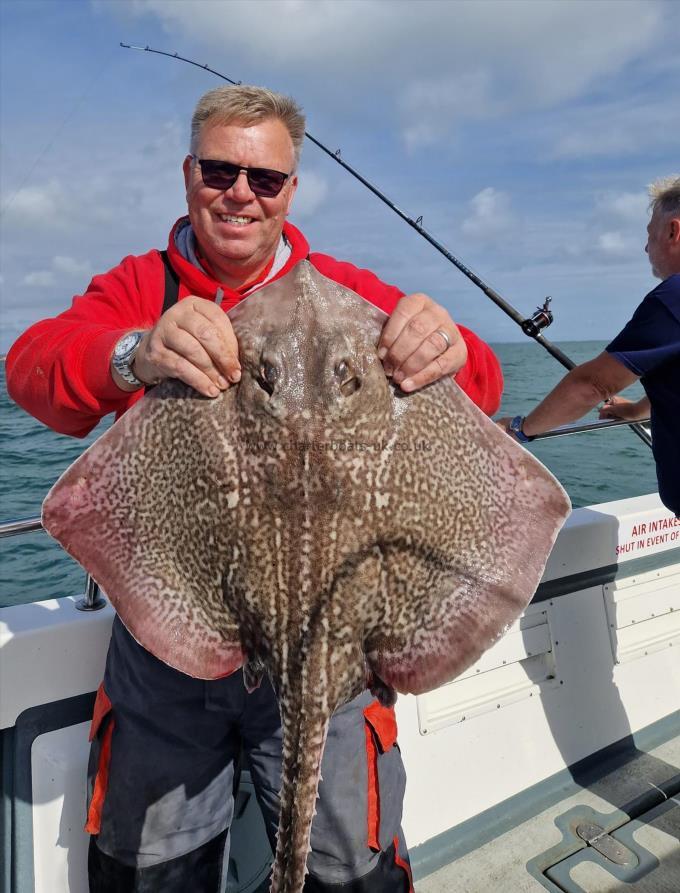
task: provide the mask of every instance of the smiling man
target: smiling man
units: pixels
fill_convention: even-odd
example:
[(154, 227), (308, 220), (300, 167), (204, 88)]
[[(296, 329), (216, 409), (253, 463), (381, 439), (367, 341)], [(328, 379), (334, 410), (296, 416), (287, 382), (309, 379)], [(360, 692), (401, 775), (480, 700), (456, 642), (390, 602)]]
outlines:
[[(240, 288), (243, 282), (256, 275), (274, 256), (297, 185), (297, 176), (291, 172), (297, 165), (297, 158), (291, 156), (291, 136), (280, 119), (268, 119), (246, 128), (233, 124), (210, 123), (201, 130), (189, 156), (184, 161), (184, 172), (190, 220), (198, 243), (202, 246), (204, 258), (223, 281), (231, 287)], [(241, 159), (247, 159), (251, 165), (244, 176), (238, 176)], [(234, 176), (228, 199), (221, 188)], [(231, 162), (219, 161), (228, 157)]]
[[(9, 392), (17, 403), (56, 431), (83, 437), (106, 413), (122, 414), (153, 384), (169, 377), (181, 379), (209, 398), (240, 381), (238, 345), (226, 312), (252, 291), (284, 275), (300, 260), (307, 259), (324, 275), (352, 289), (390, 314), (378, 349), (387, 373), (407, 392), (449, 374), (487, 414), (497, 410), (503, 380), (492, 351), (471, 332), (455, 325), (447, 312), (424, 294), (406, 295), (368, 271), (310, 250), (304, 235), (286, 220), (298, 184), (297, 167), (304, 134), (304, 116), (292, 100), (261, 88), (242, 86), (215, 89), (200, 99), (192, 120), (191, 151), (182, 163), (189, 211), (172, 228), (167, 249), (129, 257), (111, 271), (97, 277), (62, 315), (35, 324), (13, 345), (7, 360)], [(219, 892), (226, 865), (233, 806), (234, 766), (242, 749), (273, 846), (278, 819), (282, 732), (275, 695), (266, 679), (253, 693), (246, 692), (242, 673), (208, 682), (190, 678), (166, 666), (144, 650), (115, 618), (103, 685), (98, 694), (93, 721), (87, 830), (92, 836), (89, 865), (91, 891)], [(406, 777), (397, 745), (394, 713), (365, 692), (334, 714), (321, 767), (323, 780), (312, 835), (305, 893), (405, 893), (412, 888), (400, 818)]]
[[(651, 415), (653, 444), (660, 498), (676, 516), (680, 516), (680, 177), (672, 176), (655, 182), (650, 188), (652, 214), (648, 225), (646, 249), (653, 275), (663, 281), (645, 297), (626, 326), (598, 357), (571, 370), (544, 400), (525, 417), (503, 418), (497, 422), (521, 442), (528, 442), (536, 435), (579, 418), (605, 400), (600, 417), (612, 417), (635, 421)], [(614, 395), (639, 379), (645, 390), (645, 396), (637, 404)]]

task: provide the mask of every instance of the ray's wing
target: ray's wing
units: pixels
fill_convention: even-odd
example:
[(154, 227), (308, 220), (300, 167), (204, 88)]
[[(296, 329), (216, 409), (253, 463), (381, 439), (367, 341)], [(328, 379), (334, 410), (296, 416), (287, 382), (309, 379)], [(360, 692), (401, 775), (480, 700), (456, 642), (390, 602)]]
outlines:
[(211, 401), (200, 397), (191, 389), (175, 381), (166, 381), (148, 394), (103, 435), (64, 473), (48, 494), (43, 505), (43, 526), (102, 586), (131, 634), (147, 649), (168, 664), (194, 677), (213, 678), (231, 673), (243, 663), (237, 623), (222, 599), (222, 576), (227, 554), (233, 546), (229, 539), (230, 495), (238, 485), (238, 453), (229, 432), (233, 430), (234, 400), (230, 391)]
[[(534, 594), (555, 538), (571, 508), (563, 488), (543, 465), (492, 422), (448, 379), (407, 398), (397, 398), (398, 432), (376, 492), (376, 502), (387, 507), (376, 515), (383, 574), (377, 612), (366, 640), (366, 653), (371, 670), (385, 683), (400, 692), (422, 693), (453, 679), (479, 658), (519, 616)], [(390, 503), (400, 507), (398, 512), (390, 511)]]

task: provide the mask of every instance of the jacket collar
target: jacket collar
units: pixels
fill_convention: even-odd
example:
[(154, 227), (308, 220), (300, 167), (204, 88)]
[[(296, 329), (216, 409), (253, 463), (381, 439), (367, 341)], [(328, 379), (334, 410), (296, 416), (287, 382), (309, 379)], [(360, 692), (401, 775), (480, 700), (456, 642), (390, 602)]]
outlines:
[[(169, 259), (180, 280), (180, 298), (190, 294), (214, 300), (218, 289), (223, 289), (222, 305), (226, 311), (244, 299), (242, 294), (232, 289), (228, 288), (183, 257), (176, 245), (175, 236), (178, 229), (186, 224), (188, 217), (184, 216), (177, 221), (170, 232), (167, 250)], [(288, 261), (273, 277), (262, 283), (263, 286), (282, 277), (299, 261), (307, 258), (309, 254), (309, 245), (303, 234), (292, 224), (285, 222), (283, 232), (291, 247), (291, 252)]]

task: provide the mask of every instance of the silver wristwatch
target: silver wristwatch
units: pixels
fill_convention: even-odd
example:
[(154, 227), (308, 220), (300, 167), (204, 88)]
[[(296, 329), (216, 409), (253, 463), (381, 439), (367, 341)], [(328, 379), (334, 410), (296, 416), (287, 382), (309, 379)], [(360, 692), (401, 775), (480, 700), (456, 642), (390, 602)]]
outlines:
[(144, 387), (145, 383), (138, 379), (131, 368), (140, 343), (145, 334), (145, 331), (133, 331), (123, 336), (115, 345), (111, 361), (114, 368), (123, 380), (139, 388)]

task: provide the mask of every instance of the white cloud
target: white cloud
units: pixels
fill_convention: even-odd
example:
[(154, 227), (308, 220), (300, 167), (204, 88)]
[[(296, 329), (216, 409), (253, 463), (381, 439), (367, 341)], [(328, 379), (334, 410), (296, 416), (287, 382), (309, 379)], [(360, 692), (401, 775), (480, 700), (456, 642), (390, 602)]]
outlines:
[[(93, 225), (111, 222), (124, 201), (134, 190), (137, 180), (143, 181), (143, 171), (139, 170), (121, 175), (121, 171), (112, 169), (106, 177), (97, 176), (96, 170), (91, 173), (84, 163), (80, 169), (81, 180), (88, 183), (88, 189), (67, 188), (60, 180), (54, 178), (34, 186), (20, 188), (13, 196), (6, 199), (3, 205), (3, 224), (9, 232), (28, 231), (32, 234), (55, 237), (88, 232)], [(121, 181), (126, 183), (126, 189), (121, 191)], [(129, 163), (131, 167), (137, 163), (131, 158)]]
[(673, 126), (678, 114), (673, 109), (670, 97), (656, 90), (648, 94), (643, 90), (629, 96), (621, 84), (621, 98), (611, 99), (602, 98), (587, 104), (576, 106), (556, 112), (545, 126), (545, 132), (539, 135), (541, 142), (545, 141), (549, 146), (547, 161), (564, 159), (582, 161), (589, 159), (624, 157), (643, 153), (658, 152), (677, 147), (677, 127)]
[(512, 216), (508, 195), (491, 187), (486, 187), (472, 198), (469, 203), (473, 214), (463, 222), (462, 229), (466, 234), (480, 238), (494, 237), (509, 227), (512, 223)]
[(67, 199), (66, 192), (59, 181), (53, 179), (46, 183), (36, 186), (24, 186), (10, 196), (3, 196), (2, 205), (3, 215), (12, 226), (23, 227), (32, 227), (36, 226), (54, 228), (61, 228), (63, 224), (63, 209)]
[[(562, 232), (552, 239), (552, 247), (542, 243), (530, 246), (537, 257), (542, 253), (548, 258), (558, 263), (565, 262), (575, 271), (590, 268), (594, 270), (599, 266), (615, 265), (620, 269), (645, 269), (645, 260), (644, 247), (646, 239), (644, 227), (629, 225), (624, 221), (616, 228), (616, 222), (610, 217), (604, 218), (596, 214), (589, 216), (585, 213), (582, 220), (573, 218), (565, 220)], [(517, 245), (518, 251), (523, 252), (522, 245)]]
[(326, 200), (329, 190), (328, 182), (325, 178), (313, 171), (304, 170), (300, 174), (299, 185), (294, 198), (293, 211), (296, 219), (302, 219), (309, 218), (320, 209)]
[(496, 103), (491, 96), (492, 88), (490, 71), (474, 70), (455, 77), (439, 79), (418, 79), (409, 84), (400, 103), (403, 118), (408, 122), (402, 127), (402, 137), (408, 149), (412, 151), (423, 146), (433, 145), (453, 131), (461, 120), (483, 117), (493, 113)]
[(608, 193), (599, 197), (597, 201), (597, 210), (605, 216), (617, 218), (623, 221), (638, 224), (647, 219), (648, 213), (649, 198), (643, 191), (638, 192)]
[(645, 190), (641, 188), (638, 192), (607, 192), (595, 197), (591, 219), (584, 221), (581, 245), (582, 254), (600, 258), (604, 263), (638, 263), (641, 258), (646, 239), (645, 227), (649, 218), (648, 207), (649, 199)]
[(156, 156), (181, 155), (183, 149), (188, 151), (189, 125), (183, 127), (178, 120), (171, 120), (163, 123), (159, 132), (140, 147), (140, 153), (146, 156)]
[[(340, 80), (345, 88), (370, 87), (372, 97), (384, 96), (383, 111), (399, 116), (406, 146), (414, 147), (432, 142), (452, 125), (468, 119), (500, 117), (576, 99), (595, 86), (602, 91), (608, 80), (658, 47), (676, 14), (673, 6), (652, 0), (592, 0), (587, 4), (568, 2), (537, 3), (530, 0), (461, 0), (447, 3), (429, 0), (413, 3), (378, 0), (225, 0), (118, 0), (97, 5), (121, 17), (155, 16), (169, 36), (223, 53), (230, 46), (260, 80), (304, 78), (305, 95), (325, 98)], [(245, 72), (227, 71), (234, 78), (244, 78)], [(621, 135), (610, 133), (604, 139), (622, 139)], [(562, 151), (577, 151), (575, 143)]]
[[(71, 34), (75, 17), (84, 53), (64, 58), (57, 35), (48, 43), (25, 42), (28, 64), (37, 76), (16, 84), (3, 104), (3, 133), (12, 133), (11, 145), (3, 146), (3, 180), (8, 198), (70, 107), (71, 100), (96, 72), (97, 84), (60, 133), (5, 216), (2, 246), (6, 316), (23, 320), (57, 312), (85, 285), (90, 272), (108, 269), (128, 253), (164, 246), (169, 225), (185, 208), (181, 172), (192, 105), (201, 91), (220, 83), (200, 70), (166, 59), (117, 49), (110, 34), (191, 56), (237, 78), (267, 84), (298, 97), (308, 112), (311, 129), (414, 217), (423, 213), (427, 229), (500, 290), (530, 311), (545, 293), (554, 293), (564, 319), (573, 317), (573, 334), (582, 332), (577, 295), (598, 294), (604, 314), (632, 284), (650, 277), (644, 251), (645, 183), (677, 167), (677, 128), (673, 116), (680, 55), (674, 52), (680, 17), (678, 2), (466, 2), (318, 0), (314, 2), (205, 2), (116, 0), (83, 7), (71, 17), (53, 13), (55, 26)], [(303, 172), (290, 219), (302, 222), (313, 247), (373, 268), (387, 281), (437, 295), (451, 295), (455, 312), (469, 299), (469, 318), (476, 329), (480, 312), (477, 294), (433, 250), (356, 182), (308, 148), (311, 171)], [(24, 36), (8, 30), (7, 45), (23, 46)], [(20, 287), (23, 280), (51, 281), (52, 287)], [(103, 65), (109, 51), (116, 68)], [(52, 14), (50, 0), (37, 3)]]
[(28, 287), (51, 287), (56, 285), (58, 281), (74, 276), (81, 278), (91, 275), (92, 269), (89, 261), (79, 261), (71, 257), (63, 255), (57, 255), (52, 258), (50, 271), (45, 269), (32, 271), (24, 275), (20, 280), (20, 285)]
[(3, 194), (0, 204), (4, 233), (6, 242), (26, 239), (26, 232), (45, 241), (50, 256), (55, 258), (54, 269), (61, 273), (90, 273), (90, 262), (73, 258), (68, 248), (76, 244), (90, 245), (93, 233), (116, 230), (122, 235), (136, 225), (142, 231), (152, 221), (172, 218), (177, 209), (182, 210), (184, 189), (181, 168), (182, 152), (180, 124), (176, 121), (168, 121), (158, 125), (153, 137), (131, 147), (129, 135), (122, 139), (128, 143), (127, 148), (113, 144), (106, 151), (105, 164), (97, 151), (92, 150), (78, 159), (77, 176), (70, 179), (47, 175), (44, 180), (20, 187), (13, 194)]
[(56, 281), (56, 277), (52, 271), (42, 270), (34, 271), (25, 275), (21, 281), (22, 285), (30, 287), (50, 287), (54, 285)]
[(83, 275), (91, 273), (92, 267), (88, 261), (80, 261), (68, 256), (57, 255), (53, 258), (52, 263), (53, 269), (58, 272), (70, 275)]
[[(353, 71), (382, 71), (386, 81), (398, 72), (408, 78), (418, 69), (429, 75), (441, 70), (465, 72), (483, 54), (494, 66), (511, 74), (513, 81), (521, 80), (534, 96), (571, 96), (596, 77), (609, 73), (639, 55), (641, 48), (656, 36), (664, 15), (662, 3), (634, 0), (616, 4), (602, 0), (590, 0), (586, 16), (582, 4), (567, 2), (543, 4), (525, 0), (487, 0), (483, 3), (467, 0), (451, 3), (423, 0), (417, 3), (388, 3), (380, 0), (176, 0), (116, 0), (112, 4), (98, 3), (99, 7), (135, 17), (156, 15), (167, 31), (222, 48), (236, 44), (238, 50), (260, 60), (265, 55), (277, 69), (280, 63), (308, 72), (311, 63), (344, 71), (349, 79)], [(618, 15), (613, 14), (613, 6), (618, 6)]]
[(627, 247), (626, 240), (620, 232), (616, 231), (604, 232), (599, 236), (597, 244), (600, 250), (607, 255), (619, 256), (624, 255), (627, 251)]

